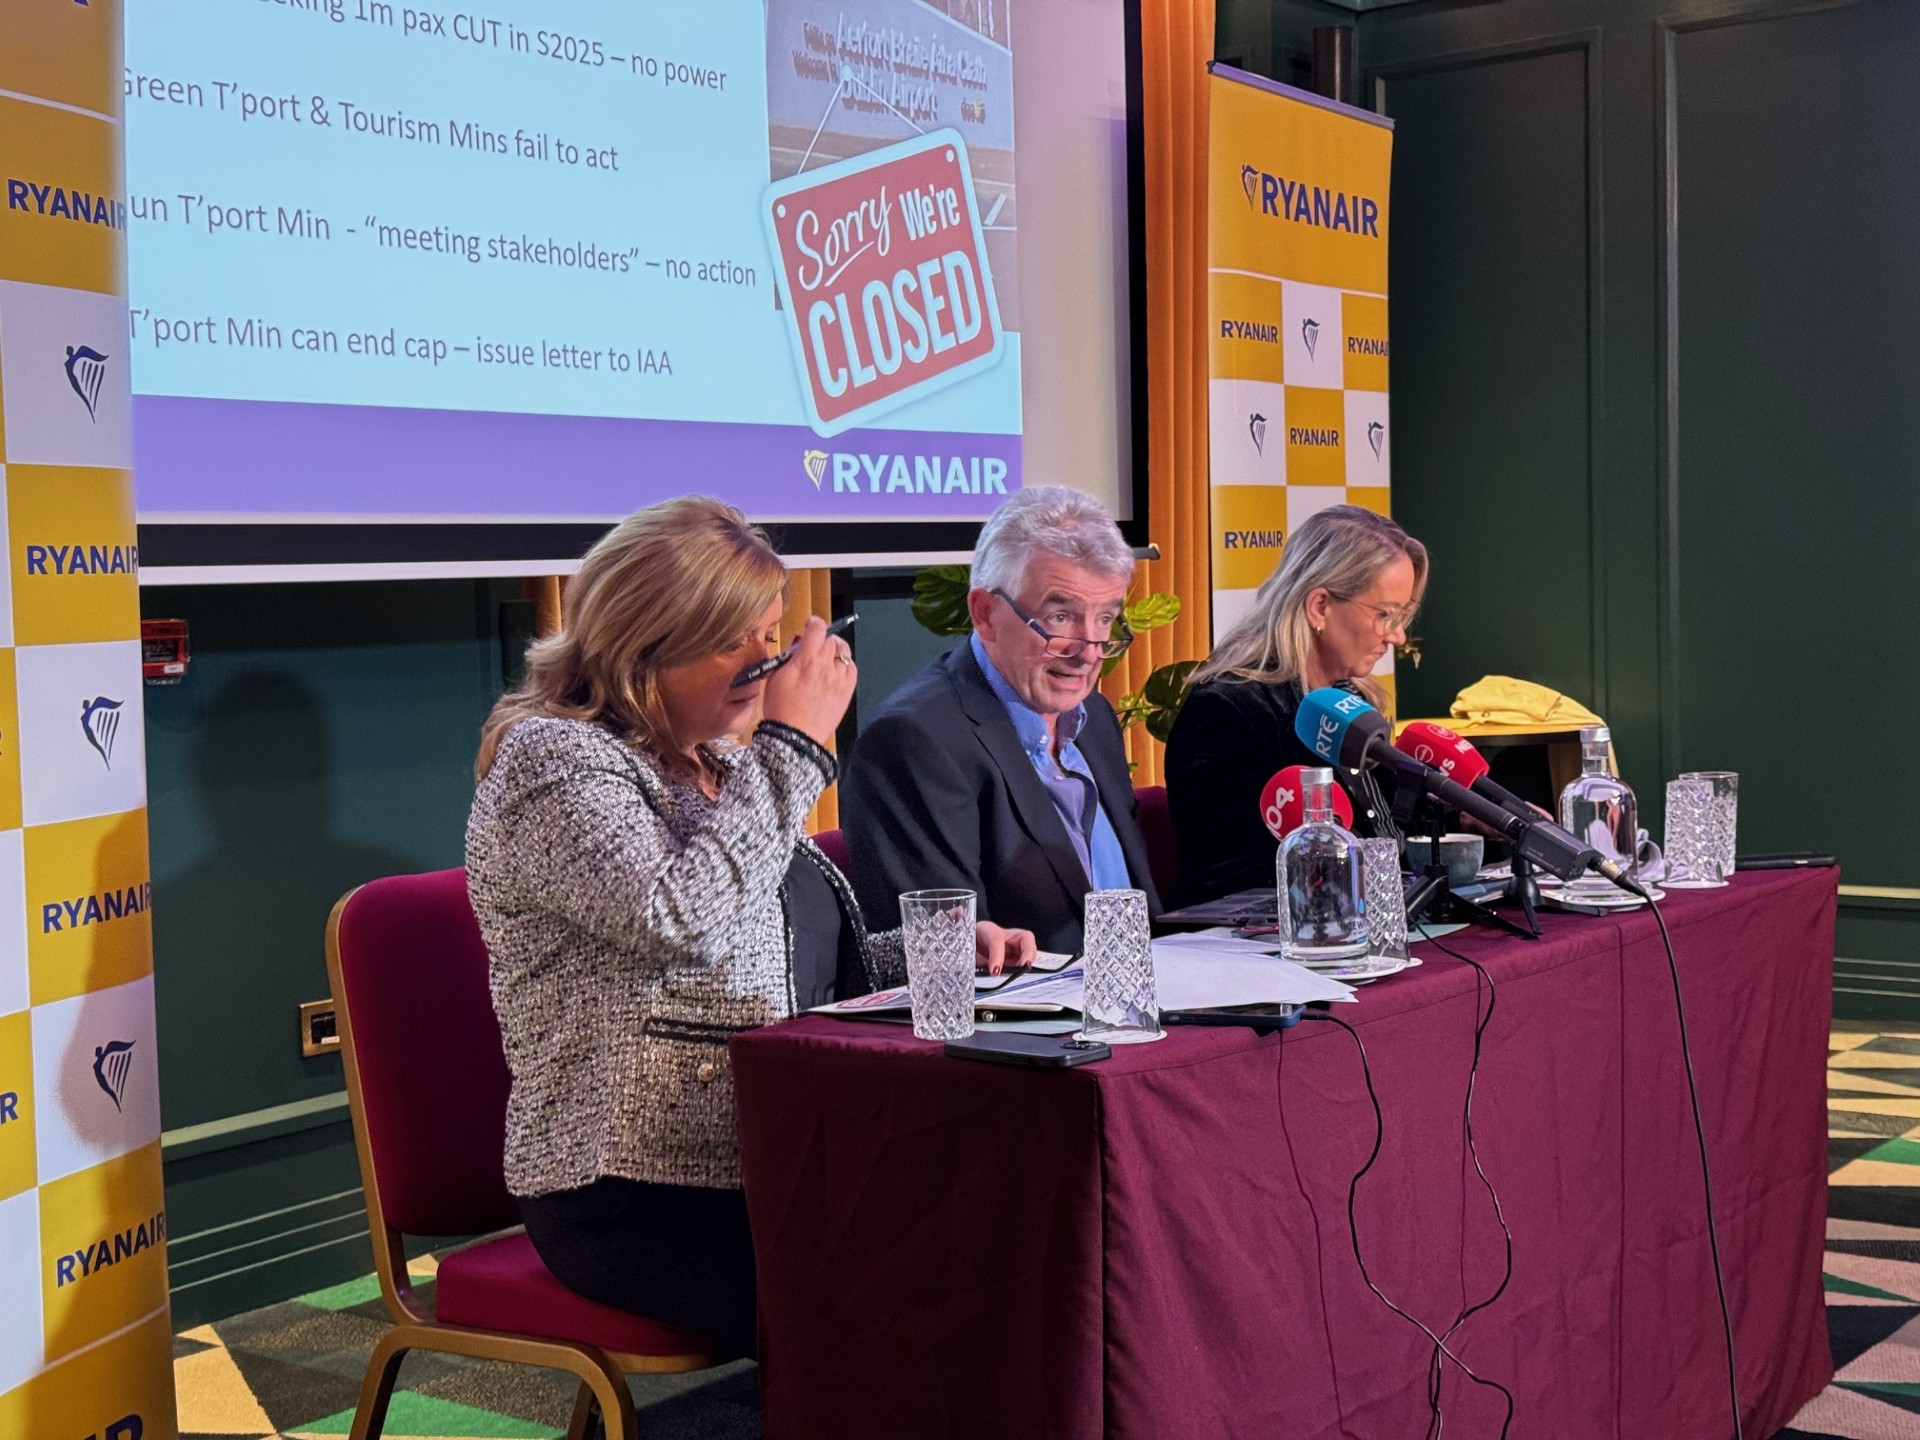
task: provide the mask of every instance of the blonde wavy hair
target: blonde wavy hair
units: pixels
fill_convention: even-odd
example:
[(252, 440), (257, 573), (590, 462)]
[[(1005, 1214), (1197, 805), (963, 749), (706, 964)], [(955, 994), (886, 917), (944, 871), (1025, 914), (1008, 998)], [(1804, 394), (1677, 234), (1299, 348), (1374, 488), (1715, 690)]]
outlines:
[(485, 777), (508, 730), (529, 717), (557, 717), (593, 721), (672, 765), (675, 749), (657, 684), (660, 671), (716, 654), (757, 622), (763, 610), (786, 591), (787, 571), (765, 534), (732, 505), (705, 496), (686, 496), (639, 510), (619, 524), (591, 548), (566, 590), (566, 617), (561, 630), (528, 646), (523, 685), (499, 699), (482, 727), (475, 778)]
[[(1324, 588), (1337, 599), (1351, 600), (1372, 585), (1383, 569), (1404, 555), (1414, 568), (1413, 604), (1419, 605), (1428, 579), (1428, 555), (1425, 547), (1390, 519), (1358, 506), (1338, 505), (1315, 512), (1286, 540), (1280, 563), (1259, 589), (1252, 610), (1232, 627), (1190, 679), (1194, 685), (1210, 679), (1278, 683), (1302, 679), (1312, 644), (1312, 631), (1306, 615), (1306, 601), (1314, 591)], [(1369, 678), (1354, 683), (1376, 708), (1384, 708), (1385, 692)]]

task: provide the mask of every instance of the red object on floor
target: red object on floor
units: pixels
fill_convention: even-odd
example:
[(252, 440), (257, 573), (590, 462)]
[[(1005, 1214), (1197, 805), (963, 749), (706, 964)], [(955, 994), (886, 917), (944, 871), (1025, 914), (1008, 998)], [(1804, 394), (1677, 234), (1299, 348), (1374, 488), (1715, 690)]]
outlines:
[[(764, 1415), (768, 1437), (954, 1435), (1319, 1437), (1423, 1434), (1430, 1343), (1367, 1290), (1356, 1267), (1347, 1215), (1348, 1183), (1373, 1146), (1374, 1122), (1352, 1037), (1323, 1022), (1262, 1038), (1242, 1029), (1185, 1029), (1070, 1072), (1021, 1070), (956, 1061), (901, 1028), (809, 1017), (737, 1037), (732, 1050), (746, 1187), (759, 1258)], [(1498, 987), (1475, 1092), (1475, 1138), (1514, 1237), (1513, 1276), (1504, 1294), (1460, 1328), (1451, 1348), (1477, 1371), (1516, 1392), (1512, 1435), (1689, 1440), (1730, 1433), (1722, 1331), (1703, 1220), (1700, 1170), (1665, 951), (1646, 911), (1598, 918), (1548, 912), (1538, 944), (1476, 931), (1446, 940), (1487, 967)], [(1771, 1435), (1831, 1378), (1821, 1273), (1826, 1200), (1825, 1058), (1831, 994), (1836, 871), (1739, 873), (1728, 890), (1672, 894), (1663, 904), (1677, 948), (1710, 1155), (1747, 1434)], [(1364, 1038), (1384, 1114), (1384, 1140), (1355, 1202), (1359, 1239), (1374, 1282), (1437, 1331), (1494, 1289), (1503, 1268), (1502, 1232), (1464, 1150), (1462, 1110), (1483, 986), (1472, 968), (1419, 944), (1423, 966), (1370, 987), (1340, 1012)], [(1442, 1394), (1449, 1434), (1497, 1435), (1505, 1403), (1448, 1365)]]

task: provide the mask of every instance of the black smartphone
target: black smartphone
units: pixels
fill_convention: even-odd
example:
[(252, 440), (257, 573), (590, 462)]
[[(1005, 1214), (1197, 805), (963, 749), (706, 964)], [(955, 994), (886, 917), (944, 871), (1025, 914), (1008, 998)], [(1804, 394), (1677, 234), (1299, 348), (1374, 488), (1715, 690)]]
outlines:
[[(796, 641), (779, 653), (746, 667), (731, 680), (729, 688), (738, 688), (766, 678), (781, 668), (792, 659), (797, 647)], [(851, 613), (829, 623), (826, 634), (830, 637), (840, 636), (853, 627), (859, 618), (857, 613)]]
[(1812, 852), (1789, 852), (1777, 854), (1743, 855), (1736, 856), (1735, 867), (1736, 871), (1796, 868), (1832, 868), (1838, 863), (1834, 855)]
[(1083, 1042), (1070, 1035), (1040, 1035), (1018, 1032), (978, 1032), (970, 1038), (946, 1042), (945, 1052), (949, 1057), (1034, 1068), (1068, 1068), (1108, 1058), (1111, 1048), (1102, 1042)]

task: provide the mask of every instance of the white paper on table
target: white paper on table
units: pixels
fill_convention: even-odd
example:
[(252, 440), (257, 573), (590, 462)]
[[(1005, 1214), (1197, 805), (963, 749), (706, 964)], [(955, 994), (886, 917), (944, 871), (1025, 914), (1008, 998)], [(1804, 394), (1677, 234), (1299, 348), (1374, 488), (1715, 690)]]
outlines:
[(1183, 937), (1178, 942), (1153, 941), (1157, 999), (1162, 1010), (1198, 1009), (1272, 1003), (1291, 1004), (1356, 1000), (1353, 988), (1267, 952), (1252, 941), (1229, 940), (1212, 944), (1194, 943), (1201, 937)]

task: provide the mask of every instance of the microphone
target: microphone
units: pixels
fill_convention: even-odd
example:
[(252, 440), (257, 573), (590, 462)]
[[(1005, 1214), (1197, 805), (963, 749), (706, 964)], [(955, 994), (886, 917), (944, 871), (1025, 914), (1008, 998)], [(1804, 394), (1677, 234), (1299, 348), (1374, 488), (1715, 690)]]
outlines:
[[(1304, 822), (1304, 809), (1300, 776), (1309, 767), (1293, 764), (1275, 773), (1266, 784), (1260, 798), (1260, 814), (1267, 828), (1276, 840), (1281, 840)], [(1332, 807), (1342, 826), (1351, 827), (1353, 820), (1352, 802), (1343, 788), (1336, 784), (1332, 788)]]
[(1645, 894), (1623, 867), (1605, 858), (1565, 830), (1528, 810), (1523, 816), (1453, 780), (1441, 770), (1393, 746), (1391, 723), (1360, 696), (1330, 686), (1306, 693), (1295, 716), (1296, 735), (1312, 752), (1327, 762), (1354, 768), (1379, 764), (1415, 782), (1436, 799), (1476, 819), (1509, 842), (1520, 857), (1566, 881), (1592, 868), (1630, 893)]
[(1489, 763), (1470, 742), (1447, 727), (1429, 722), (1417, 721), (1406, 725), (1395, 742), (1397, 748), (1421, 762), (1441, 771), (1451, 779), (1525, 819), (1539, 818), (1532, 806), (1489, 778)]

